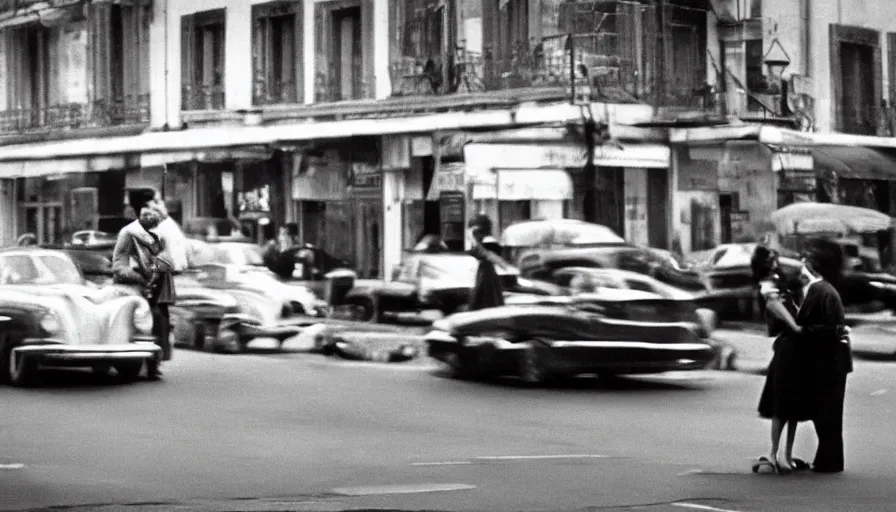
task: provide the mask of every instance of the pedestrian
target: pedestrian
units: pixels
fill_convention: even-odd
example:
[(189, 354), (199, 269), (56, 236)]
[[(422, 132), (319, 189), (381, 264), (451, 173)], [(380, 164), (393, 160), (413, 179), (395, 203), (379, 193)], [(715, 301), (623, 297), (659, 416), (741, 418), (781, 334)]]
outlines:
[[(810, 373), (810, 360), (806, 345), (800, 342), (799, 336), (803, 330), (796, 321), (797, 313), (796, 301), (785, 277), (780, 269), (777, 252), (759, 244), (752, 255), (751, 264), (754, 282), (758, 285), (761, 299), (764, 303), (765, 315), (769, 336), (776, 336), (773, 346), (774, 353), (768, 368), (765, 383), (760, 398), (758, 409), (760, 417), (771, 420), (771, 449), (767, 456), (760, 457), (753, 467), (754, 472), (765, 466), (780, 474), (807, 468), (806, 462), (793, 458), (793, 450), (798, 424), (812, 418), (814, 401), (808, 398), (812, 395)], [(779, 459), (780, 439), (786, 425), (787, 431), (786, 444), (783, 461)]]
[(474, 287), (472, 291), (469, 306), (471, 311), (504, 305), (503, 289), (501, 281), (496, 269), (496, 265), (505, 265), (499, 255), (501, 250), (500, 246), (492, 236), (491, 230), (492, 222), (486, 215), (479, 215), (470, 221), (469, 225), (473, 242), (473, 246), (470, 252), (479, 262)]
[(801, 273), (804, 297), (796, 321), (802, 328), (801, 340), (805, 346), (811, 349), (813, 365), (811, 379), (815, 397), (814, 413), (812, 419), (818, 439), (817, 451), (811, 468), (814, 473), (836, 473), (844, 471), (843, 415), (847, 377), (853, 370), (850, 330), (845, 321), (845, 311), (841, 297), (835, 286), (842, 275), (844, 259), (842, 249), (835, 243), (818, 239), (803, 255)]
[[(118, 284), (136, 286), (149, 303), (153, 317), (153, 333), (162, 350), (162, 361), (171, 360), (169, 307), (176, 299), (173, 280), (174, 264), (169, 257), (164, 254), (165, 248), (163, 240), (153, 230), (158, 227), (162, 220), (157, 209), (147, 205), (140, 209), (140, 217), (123, 228), (118, 235), (112, 258), (113, 281)], [(160, 371), (152, 377), (157, 378), (162, 375)]]

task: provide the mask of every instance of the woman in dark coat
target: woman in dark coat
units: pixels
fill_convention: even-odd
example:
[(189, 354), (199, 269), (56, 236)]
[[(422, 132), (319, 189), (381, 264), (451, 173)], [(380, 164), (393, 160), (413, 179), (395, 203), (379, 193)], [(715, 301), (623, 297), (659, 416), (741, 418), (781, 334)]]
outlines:
[[(772, 420), (771, 431), (771, 449), (768, 457), (761, 457), (754, 466), (754, 472), (766, 464), (778, 473), (808, 468), (805, 462), (794, 458), (792, 453), (798, 422), (809, 421), (813, 417), (810, 363), (805, 344), (799, 343), (798, 337), (803, 330), (796, 324), (797, 308), (793, 292), (778, 265), (778, 256), (776, 252), (760, 245), (756, 248), (751, 261), (754, 280), (759, 288), (761, 298), (765, 305), (765, 315), (769, 336), (777, 336), (773, 346), (774, 354), (768, 368), (765, 384), (760, 399), (758, 410), (760, 416)], [(784, 462), (778, 459), (780, 438), (787, 425), (787, 440)]]
[(472, 229), (473, 245), (471, 253), (479, 262), (476, 278), (469, 305), (471, 311), (500, 306), (504, 306), (503, 288), (495, 266), (502, 264), (499, 254), (500, 248), (497, 242), (491, 235), (491, 221), (485, 216), (478, 216), (469, 223)]

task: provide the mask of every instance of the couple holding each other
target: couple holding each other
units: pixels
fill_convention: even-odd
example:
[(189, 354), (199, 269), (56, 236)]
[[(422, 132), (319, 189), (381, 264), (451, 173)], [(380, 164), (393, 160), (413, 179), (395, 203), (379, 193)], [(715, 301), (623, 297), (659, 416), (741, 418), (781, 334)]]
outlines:
[[(842, 251), (819, 241), (812, 249), (804, 254), (799, 278), (801, 289), (791, 289), (779, 266), (777, 253), (761, 245), (756, 248), (751, 261), (753, 276), (760, 289), (760, 294), (766, 305), (765, 314), (770, 336), (777, 336), (758, 410), (761, 417), (772, 420), (770, 455), (761, 458), (752, 466), (755, 473), (765, 465), (780, 474), (798, 470), (809, 470), (821, 473), (836, 473), (844, 470), (843, 421), (843, 406), (847, 376), (853, 370), (849, 334), (841, 297), (830, 281), (837, 279), (842, 268)], [(793, 457), (793, 448), (798, 422), (813, 421), (818, 439), (818, 448), (812, 465)], [(780, 439), (786, 425), (787, 429), (787, 442), (783, 461), (778, 456)]]

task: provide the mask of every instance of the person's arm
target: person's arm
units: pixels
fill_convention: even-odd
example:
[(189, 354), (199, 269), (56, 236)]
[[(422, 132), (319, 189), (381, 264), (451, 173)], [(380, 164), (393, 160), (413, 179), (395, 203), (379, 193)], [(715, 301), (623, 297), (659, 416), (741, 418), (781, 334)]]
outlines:
[(788, 328), (792, 332), (797, 333), (801, 333), (802, 329), (797, 323), (795, 319), (787, 309), (782, 300), (778, 289), (773, 282), (767, 281), (760, 284), (760, 292), (766, 302), (766, 311), (781, 320)]
[(142, 275), (130, 267), (130, 256), (133, 251), (133, 241), (131, 237), (128, 233), (121, 233), (117, 239), (116, 244), (113, 250), (113, 257), (112, 266), (113, 274), (119, 282), (128, 284), (145, 285), (147, 281)]
[(767, 300), (766, 310), (784, 322), (791, 331), (795, 333), (803, 333), (804, 331), (803, 327), (799, 326), (794, 318), (787, 309), (779, 298), (772, 298)]

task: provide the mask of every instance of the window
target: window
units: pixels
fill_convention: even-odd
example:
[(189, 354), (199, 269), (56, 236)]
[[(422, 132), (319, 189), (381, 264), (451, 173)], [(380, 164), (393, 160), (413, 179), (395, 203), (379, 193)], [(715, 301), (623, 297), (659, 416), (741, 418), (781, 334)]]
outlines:
[(88, 7), (89, 57), (92, 63), (92, 104), (91, 117), (93, 121), (106, 125), (149, 122), (149, 32), (151, 17), (151, 5), (145, 2), (134, 2), (127, 4), (92, 3)]
[(182, 39), (181, 43), (182, 55), (182, 110), (215, 110), (224, 108), (225, 98), (224, 85), (226, 10), (220, 9), (182, 17)]
[(763, 47), (763, 41), (760, 39), (745, 41), (745, 48), (746, 56), (745, 60), (746, 68), (746, 81), (748, 91), (751, 95), (748, 100), (747, 110), (753, 112), (763, 110), (763, 106), (752, 95), (755, 94), (764, 94), (767, 89), (767, 85), (763, 69), (764, 62)]
[(268, 104), (304, 102), (303, 83), (302, 49), (303, 19), (301, 2), (276, 2), (253, 6), (253, 34), (254, 104), (259, 105)]
[(866, 28), (831, 24), (830, 29), (830, 39), (829, 44), (832, 91), (831, 99), (836, 109), (836, 129), (841, 132), (866, 135), (877, 135), (881, 116), (881, 104), (883, 97), (882, 85), (881, 38), (880, 32)]
[(370, 98), (374, 97), (373, 44), (373, 29), (372, 25), (373, 7), (372, 0), (324, 2), (315, 5), (315, 21), (317, 34), (316, 61), (316, 101), (339, 101), (355, 99)]
[(51, 85), (52, 81), (50, 61), (50, 30), (35, 24), (0, 33), (0, 37), (6, 37), (7, 74), (3, 79), (7, 81), (8, 110), (0, 119), (0, 130), (5, 131), (19, 131), (44, 126), (47, 122), (47, 110), (51, 102)]
[(448, 88), (449, 70), (451, 54), (456, 44), (451, 42), (455, 39), (456, 27), (446, 25), (452, 4), (443, 0), (392, 0), (398, 5), (393, 8), (394, 23), (395, 27), (394, 42), (399, 55), (392, 57), (393, 85), (393, 94), (430, 94), (442, 92)]
[(650, 284), (637, 280), (631, 279), (626, 279), (625, 282), (628, 288), (632, 290), (648, 293), (658, 293)]

